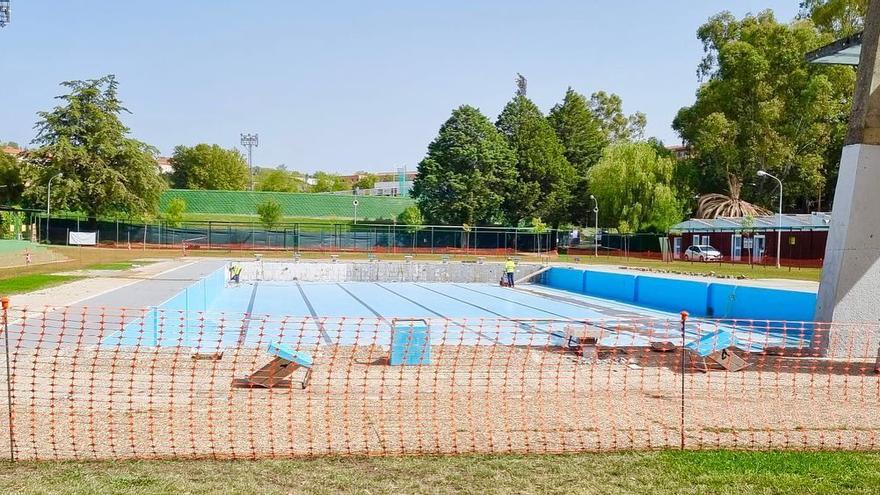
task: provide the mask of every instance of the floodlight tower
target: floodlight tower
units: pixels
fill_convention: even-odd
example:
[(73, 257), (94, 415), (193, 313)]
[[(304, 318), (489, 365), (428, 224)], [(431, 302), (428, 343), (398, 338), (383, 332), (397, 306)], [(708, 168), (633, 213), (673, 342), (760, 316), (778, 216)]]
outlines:
[(254, 147), (258, 147), (259, 143), (259, 139), (258, 134), (247, 134), (241, 133), (241, 145), (248, 148), (248, 158), (250, 190), (254, 191), (254, 177), (252, 159), (252, 151)]
[(0, 0), (0, 27), (4, 27), (10, 22), (11, 18), (11, 9), (9, 0)]

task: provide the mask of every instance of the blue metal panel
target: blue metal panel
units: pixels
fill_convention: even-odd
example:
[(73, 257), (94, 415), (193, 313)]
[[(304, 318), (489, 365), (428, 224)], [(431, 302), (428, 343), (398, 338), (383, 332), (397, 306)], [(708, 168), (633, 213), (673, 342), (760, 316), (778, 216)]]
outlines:
[(395, 323), (392, 330), (390, 364), (393, 365), (425, 365), (430, 364), (430, 350), (431, 352), (429, 327), (425, 324), (416, 325), (412, 322)]

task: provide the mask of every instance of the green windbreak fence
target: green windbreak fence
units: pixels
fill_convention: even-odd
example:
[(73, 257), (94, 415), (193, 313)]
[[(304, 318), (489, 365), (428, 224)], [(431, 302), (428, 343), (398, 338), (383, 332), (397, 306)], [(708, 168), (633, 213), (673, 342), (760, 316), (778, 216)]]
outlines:
[(256, 206), (272, 199), (281, 206), (283, 216), (305, 218), (325, 218), (346, 219), (355, 218), (376, 220), (380, 219), (393, 220), (408, 207), (416, 203), (409, 197), (358, 196), (343, 194), (286, 193), (248, 191), (179, 190), (173, 189), (163, 193), (160, 203), (160, 209), (165, 212), (173, 199), (181, 199), (186, 202), (186, 213), (209, 215), (256, 215)]

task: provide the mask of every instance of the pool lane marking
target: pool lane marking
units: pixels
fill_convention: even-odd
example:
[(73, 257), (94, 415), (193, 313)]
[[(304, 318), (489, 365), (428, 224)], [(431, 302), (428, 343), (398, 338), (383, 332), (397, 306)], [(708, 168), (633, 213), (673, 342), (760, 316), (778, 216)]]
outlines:
[(254, 304), (259, 284), (259, 281), (255, 281), (254, 284), (244, 318), (244, 324), (240, 333), (238, 341), (238, 345), (242, 345), (246, 340), (247, 334), (252, 320)]
[(321, 322), (314, 308), (306, 295), (304, 290), (301, 285), (299, 281), (296, 281), (296, 285), (311, 315), (315, 320), (319, 330), (326, 344), (332, 344), (332, 340), (329, 335), (325, 330), (323, 322)]
[(486, 292), (485, 292), (455, 283), (451, 284), (459, 288), (504, 301), (508, 302), (539, 311), (571, 321), (581, 321), (574, 318), (556, 313), (539, 307), (533, 306), (513, 300), (509, 299)]
[(450, 322), (468, 332), (474, 333), (497, 344), (501, 342), (478, 331), (469, 328), (463, 324), (457, 322), (453, 319), (434, 310), (428, 307), (423, 305), (416, 301), (397, 292), (386, 287), (379, 283), (374, 284), (393, 294), (418, 306), (425, 310)]
[(381, 320), (386, 321), (385, 317), (378, 312), (368, 304), (362, 300), (349, 290), (340, 283), (335, 284), (344, 291), (351, 297), (371, 312), (377, 317)]
[[(595, 326), (609, 330), (620, 332), (612, 327), (601, 322), (625, 321), (628, 318), (637, 320), (641, 319), (662, 320), (676, 320), (672, 315), (664, 315), (663, 313), (647, 309), (647, 313), (638, 313), (632, 310), (628, 309), (628, 305), (622, 304), (616, 301), (608, 301), (619, 306), (609, 308), (589, 302), (567, 297), (561, 294), (556, 294), (552, 292), (540, 290), (517, 288), (517, 290), (541, 297), (545, 297), (556, 300), (563, 303), (578, 307), (583, 307), (595, 310), (597, 308), (618, 310), (624, 313), (619, 315), (608, 315), (612, 318), (599, 319), (595, 322)], [(703, 334), (689, 329), (685, 329), (685, 335), (692, 337), (698, 338)], [(705, 323), (698, 319), (691, 320), (698, 324)], [(621, 305), (625, 309), (618, 309)]]
[(415, 286), (419, 287), (457, 301), (477, 308), (502, 318), (514, 321), (520, 321), (520, 323), (535, 331), (548, 335), (553, 335), (558, 337), (562, 336), (557, 333), (541, 329), (534, 325), (526, 323), (524, 323), (516, 318), (499, 313), (473, 303), (468, 302), (438, 291), (429, 288), (417, 283), (414, 283)]

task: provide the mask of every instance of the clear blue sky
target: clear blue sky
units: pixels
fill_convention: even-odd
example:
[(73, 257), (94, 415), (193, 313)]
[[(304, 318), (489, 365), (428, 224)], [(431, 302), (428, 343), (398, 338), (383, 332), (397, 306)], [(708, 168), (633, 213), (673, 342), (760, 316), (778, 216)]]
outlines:
[(541, 2), (448, 0), (440, 2), (388, 1), (144, 1), (88, 0), (73, 2), (12, 0), (12, 23), (0, 31), (0, 140), (31, 141), (37, 111), (51, 108), (60, 81), (117, 74), (121, 97), (133, 114), (125, 118), (134, 136), (170, 154), (175, 145), (205, 142), (237, 147), (240, 132), (259, 132), (261, 143), (255, 154), (255, 163), (307, 171), (391, 170), (404, 164), (413, 170), (453, 107), (467, 103), (478, 107), (493, 120), (514, 92), (517, 71), (528, 77), (528, 94), (545, 112), (562, 97), (567, 85), (587, 95), (599, 89), (620, 94), (627, 112), (641, 110), (648, 116), (648, 133), (672, 144), (678, 140), (670, 125), (678, 109), (692, 103), (697, 85), (695, 70), (703, 52), (694, 32), (710, 15), (726, 9), (740, 15), (772, 7), (779, 19), (789, 20), (796, 14), (798, 0), (545, 1)]

